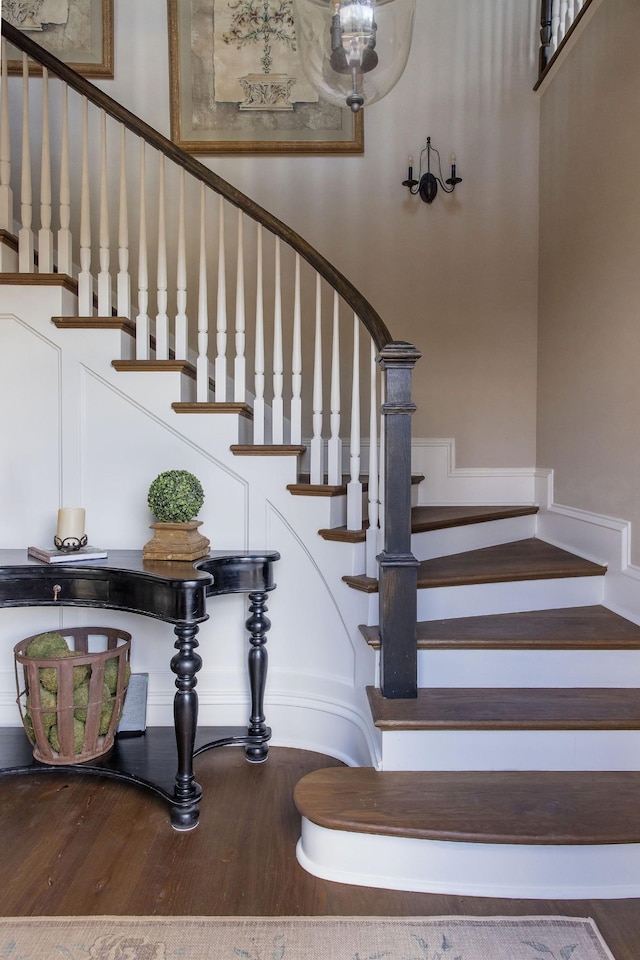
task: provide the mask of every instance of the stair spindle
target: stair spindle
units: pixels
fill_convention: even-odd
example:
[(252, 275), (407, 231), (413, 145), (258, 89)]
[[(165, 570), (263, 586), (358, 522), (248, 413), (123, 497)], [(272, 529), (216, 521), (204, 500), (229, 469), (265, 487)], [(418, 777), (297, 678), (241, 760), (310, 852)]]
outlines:
[(53, 233), (51, 228), (52, 218), (51, 155), (49, 112), (49, 92), (48, 73), (47, 69), (43, 67), (42, 76), (42, 126), (41, 149), (40, 202), (40, 221), (41, 225), (38, 235), (38, 269), (40, 273), (53, 273), (54, 266), (53, 249)]
[(150, 358), (150, 319), (148, 315), (148, 263), (146, 217), (146, 177), (145, 154), (145, 142), (141, 138), (140, 142), (139, 179), (140, 198), (139, 203), (139, 238), (138, 261), (138, 314), (136, 318), (136, 358), (140, 360), (146, 360)]
[(8, 75), (6, 41), (1, 40), (2, 52), (1, 82), (0, 95), (0, 228), (12, 232), (14, 228), (13, 221), (13, 195), (10, 183), (11, 166), (10, 129), (8, 94)]
[(99, 220), (99, 258), (98, 291), (98, 316), (105, 317), (111, 316), (112, 310), (112, 291), (110, 271), (110, 237), (109, 220), (107, 162), (107, 136), (106, 113), (101, 110), (101, 140), (100, 163), (100, 197)]
[(227, 313), (226, 280), (225, 233), (225, 219), (224, 200), (219, 197), (219, 209), (218, 276), (216, 328), (215, 388), (215, 402), (226, 402), (227, 360), (226, 356), (227, 344)]
[(157, 304), (156, 327), (156, 359), (169, 359), (169, 320), (167, 312), (168, 302), (167, 251), (165, 199), (165, 164), (163, 155), (159, 153), (158, 208), (157, 267)]
[(181, 168), (179, 174), (178, 242), (177, 255), (177, 273), (176, 277), (177, 295), (177, 311), (175, 319), (175, 353), (176, 359), (186, 360), (188, 350), (188, 320), (186, 311), (187, 303), (186, 233), (185, 228), (185, 170)]
[(83, 96), (82, 105), (82, 158), (81, 191), (80, 244), (80, 272), (78, 278), (78, 305), (79, 315), (88, 317), (93, 315), (93, 278), (91, 274), (91, 232), (90, 209), (89, 158), (88, 103), (87, 98)]
[(201, 185), (200, 196), (200, 250), (199, 273), (198, 316), (197, 322), (198, 333), (197, 379), (196, 396), (197, 402), (208, 402), (209, 396), (208, 328), (209, 324), (208, 309), (208, 294), (206, 248), (206, 194), (204, 185)]
[(275, 283), (274, 306), (273, 353), (273, 389), (272, 412), (272, 444), (284, 444), (283, 382), (284, 376), (282, 316), (281, 277), (281, 259), (280, 238), (275, 239)]
[(334, 290), (332, 352), (330, 408), (330, 436), (328, 444), (328, 484), (333, 485), (340, 485), (342, 481), (342, 453), (340, 435), (340, 353), (339, 330), (339, 301), (338, 294)]
[(262, 225), (258, 225), (257, 230), (256, 296), (255, 344), (254, 355), (254, 390), (255, 394), (253, 428), (253, 441), (257, 446), (265, 443), (265, 413), (264, 390), (265, 386), (264, 331), (263, 265)]
[(131, 318), (131, 279), (129, 271), (129, 242), (126, 161), (126, 127), (121, 123), (120, 128), (120, 166), (119, 189), (119, 217), (118, 240), (119, 271), (117, 278), (117, 316)]
[(244, 403), (246, 398), (246, 370), (245, 347), (245, 329), (246, 325), (245, 308), (244, 267), (243, 212), (238, 208), (237, 266), (236, 288), (235, 349), (236, 353), (234, 363), (234, 401)]
[(323, 451), (322, 428), (323, 421), (322, 354), (321, 275), (316, 274), (315, 323), (314, 358), (313, 390), (312, 407), (313, 411), (312, 418), (313, 435), (310, 446), (310, 483), (317, 485), (323, 483)]
[(377, 556), (380, 548), (379, 539), (379, 497), (377, 433), (379, 410), (377, 396), (377, 383), (378, 379), (375, 344), (371, 340), (370, 353), (370, 404), (369, 437), (368, 490), (367, 496), (368, 510), (368, 527), (366, 533), (366, 548), (365, 553), (366, 575), (377, 580)]
[(301, 302), (300, 279), (300, 256), (296, 253), (295, 261), (294, 304), (292, 354), (292, 391), (290, 421), (290, 443), (299, 445), (302, 441), (302, 355), (301, 332)]
[(29, 120), (29, 84), (28, 57), (23, 53), (22, 114), (21, 201), (21, 225), (18, 236), (19, 262), (19, 273), (34, 273), (34, 238), (32, 228), (32, 189)]
[(353, 322), (353, 355), (350, 440), (350, 479), (347, 485), (347, 530), (361, 530), (363, 520), (362, 497), (362, 484), (360, 478), (361, 446), (360, 395), (360, 320), (354, 313)]
[(70, 227), (71, 221), (71, 197), (69, 159), (69, 129), (68, 106), (68, 87), (66, 83), (62, 83), (61, 118), (61, 140), (59, 196), (59, 217), (60, 225), (57, 235), (57, 247), (58, 271), (69, 276), (73, 276), (73, 250), (72, 235)]

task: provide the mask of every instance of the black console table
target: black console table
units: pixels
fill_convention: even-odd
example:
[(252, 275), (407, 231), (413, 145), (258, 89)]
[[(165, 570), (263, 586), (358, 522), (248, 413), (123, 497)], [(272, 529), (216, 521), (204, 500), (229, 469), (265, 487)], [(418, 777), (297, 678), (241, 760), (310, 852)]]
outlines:
[[(155, 736), (153, 730), (138, 738), (117, 738), (113, 750), (105, 757), (75, 765), (44, 765), (30, 758), (30, 746), (22, 730), (17, 737), (3, 738), (2, 774), (73, 771), (125, 780), (149, 788), (171, 804), (171, 823), (176, 830), (189, 830), (197, 825), (202, 791), (194, 776), (193, 757), (217, 746), (243, 745), (248, 761), (260, 762), (266, 759), (271, 732), (264, 714), (264, 696), (267, 668), (266, 635), (270, 627), (266, 603), (268, 592), (274, 589), (273, 563), (280, 558), (278, 552), (215, 552), (196, 562), (146, 561), (138, 551), (111, 551), (108, 559), (47, 564), (28, 557), (25, 550), (0, 550), (0, 607), (63, 605), (122, 610), (152, 617), (174, 624), (176, 652), (170, 661), (177, 689), (174, 700), (175, 750), (167, 749), (166, 736)], [(249, 727), (216, 729), (216, 738), (200, 743), (197, 730), (198, 700), (195, 684), (203, 661), (197, 652), (199, 624), (209, 619), (206, 602), (209, 597), (243, 592), (249, 595), (249, 616), (246, 622), (250, 643), (248, 666), (251, 696)]]

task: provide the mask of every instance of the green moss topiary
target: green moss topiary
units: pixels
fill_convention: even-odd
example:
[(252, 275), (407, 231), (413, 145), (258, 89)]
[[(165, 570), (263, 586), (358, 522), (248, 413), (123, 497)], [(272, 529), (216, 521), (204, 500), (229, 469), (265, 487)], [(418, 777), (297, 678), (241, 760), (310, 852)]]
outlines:
[(64, 656), (68, 653), (69, 649), (67, 642), (61, 634), (53, 632), (48, 632), (39, 635), (33, 638), (26, 648), (25, 655), (31, 658), (39, 659), (56, 657), (60, 655)]
[(170, 470), (162, 473), (152, 482), (149, 488), (147, 501), (149, 507), (157, 520), (161, 522), (175, 523), (188, 522), (194, 519), (200, 511), (204, 501), (204, 490), (199, 480), (190, 472), (183, 470)]

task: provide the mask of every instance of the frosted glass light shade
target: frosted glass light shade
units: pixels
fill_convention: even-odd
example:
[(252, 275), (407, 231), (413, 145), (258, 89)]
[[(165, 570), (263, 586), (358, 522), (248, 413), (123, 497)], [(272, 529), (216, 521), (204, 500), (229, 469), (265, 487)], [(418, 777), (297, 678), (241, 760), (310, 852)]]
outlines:
[(306, 77), (322, 98), (341, 107), (348, 105), (354, 112), (379, 100), (391, 90), (404, 71), (410, 50), (416, 0), (293, 0), (296, 35), (300, 60)]

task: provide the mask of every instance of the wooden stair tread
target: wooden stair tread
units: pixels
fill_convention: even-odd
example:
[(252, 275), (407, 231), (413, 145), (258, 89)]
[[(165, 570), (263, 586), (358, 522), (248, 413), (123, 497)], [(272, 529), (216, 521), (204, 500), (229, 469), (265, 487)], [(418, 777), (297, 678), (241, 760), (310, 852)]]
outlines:
[(278, 444), (235, 444), (230, 447), (232, 453), (237, 456), (301, 456), (306, 450), (306, 445)]
[[(326, 483), (318, 484), (310, 484), (310, 474), (299, 474), (298, 483), (287, 485), (287, 490), (294, 495), (299, 496), (333, 497), (346, 495), (350, 476), (346, 475), (341, 478), (343, 482), (334, 485)], [(329, 540), (339, 540), (343, 542), (362, 542), (365, 538), (365, 531), (367, 524), (358, 531), (347, 531), (346, 527), (333, 528), (319, 531), (320, 535)], [(411, 475), (411, 485), (417, 485), (424, 480), (424, 474)], [(365, 473), (360, 479), (363, 494), (368, 491), (368, 477)], [(343, 531), (343, 535), (332, 536), (334, 531)]]
[[(517, 581), (594, 576), (603, 576), (607, 567), (579, 557), (536, 538), (528, 538), (515, 542), (492, 546), (420, 562), (417, 581), (418, 588), (430, 588)], [(367, 592), (377, 592), (378, 587), (377, 580), (361, 576), (347, 576), (342, 579), (355, 589)]]
[(59, 329), (121, 329), (129, 335), (135, 338), (135, 323), (128, 318), (115, 316), (107, 317), (52, 317), (52, 323)]
[(247, 403), (237, 402), (227, 402), (179, 401), (171, 404), (173, 410), (179, 414), (192, 414), (196, 413), (215, 414), (226, 414), (228, 413), (237, 414), (247, 419), (253, 419), (253, 410)]
[(336, 767), (315, 771), (302, 778), (295, 787), (294, 800), (298, 811), (310, 821), (328, 829), (412, 838), (466, 842), (533, 844), (605, 844), (636, 843), (640, 841), (640, 819), (638, 812), (640, 772), (454, 771), (377, 771), (371, 768), (349, 768)]
[[(419, 622), (417, 626), (418, 649), (640, 649), (640, 627), (600, 605), (573, 608), (562, 608), (521, 613), (512, 613)], [(374, 648), (380, 647), (379, 626), (360, 625), (360, 629), (367, 642)]]
[(184, 360), (168, 359), (161, 360), (155, 359), (149, 359), (147, 360), (113, 360), (112, 365), (115, 369), (121, 372), (176, 372), (183, 373), (196, 380), (196, 367), (188, 361)]
[(640, 699), (636, 688), (439, 688), (419, 689), (416, 699), (385, 699), (378, 688), (366, 687), (375, 726), (383, 730), (523, 730), (640, 729)]
[(61, 286), (73, 293), (77, 295), (78, 291), (78, 286), (77, 281), (65, 274), (55, 273), (37, 273), (0, 273), (0, 284), (5, 285), (40, 286)]
[[(426, 532), (485, 522), (534, 515), (538, 512), (538, 506), (421, 506), (413, 507), (411, 511), (411, 533)], [(318, 530), (324, 540), (343, 542), (361, 542), (365, 540), (368, 523), (365, 521), (361, 530), (349, 531), (346, 526)]]
[(449, 505), (445, 506), (418, 506), (413, 508), (411, 513), (412, 521), (412, 532), (421, 532), (492, 521), (533, 515), (537, 514), (539, 508), (535, 505), (508, 505), (498, 506)]

